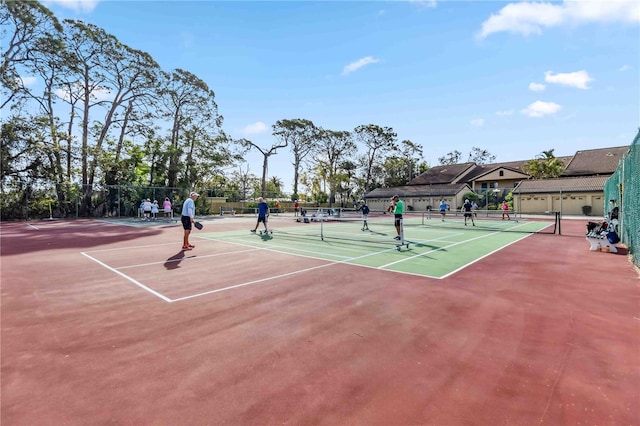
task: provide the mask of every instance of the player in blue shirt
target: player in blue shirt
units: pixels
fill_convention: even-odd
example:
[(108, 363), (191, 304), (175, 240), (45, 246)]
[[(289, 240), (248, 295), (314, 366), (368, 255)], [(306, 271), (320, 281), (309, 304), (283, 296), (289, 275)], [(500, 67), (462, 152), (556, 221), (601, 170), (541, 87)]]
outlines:
[(264, 225), (265, 231), (263, 232), (268, 233), (267, 219), (269, 215), (270, 211), (267, 202), (262, 198), (264, 197), (259, 197), (258, 202), (258, 217), (256, 225), (253, 230), (249, 230), (253, 233), (255, 233), (261, 221)]
[(363, 224), (362, 231), (369, 230), (367, 221), (368, 215), (370, 211), (369, 207), (366, 204), (364, 200), (359, 201), (361, 205), (358, 209), (362, 214)]

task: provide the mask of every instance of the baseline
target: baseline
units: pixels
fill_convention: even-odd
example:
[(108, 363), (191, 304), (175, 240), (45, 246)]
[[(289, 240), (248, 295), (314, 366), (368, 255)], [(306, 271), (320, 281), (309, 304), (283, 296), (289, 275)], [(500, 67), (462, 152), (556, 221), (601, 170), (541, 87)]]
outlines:
[(164, 295), (150, 288), (131, 277), (115, 269), (101, 261), (91, 256), (85, 252), (81, 252), (82, 255), (86, 257), (118, 275), (124, 278), (137, 286), (167, 302), (171, 303), (171, 299)]

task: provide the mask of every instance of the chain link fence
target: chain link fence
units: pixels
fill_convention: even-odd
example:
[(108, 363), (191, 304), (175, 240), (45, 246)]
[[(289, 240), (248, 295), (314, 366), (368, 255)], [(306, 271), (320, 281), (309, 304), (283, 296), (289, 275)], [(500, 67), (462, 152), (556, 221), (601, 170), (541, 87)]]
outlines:
[[(157, 201), (161, 212), (165, 198), (171, 202), (174, 215), (180, 215), (182, 204), (192, 190), (186, 188), (124, 185), (99, 185), (85, 186), (77, 184), (63, 184), (44, 181), (32, 181), (27, 184), (17, 185), (6, 189), (0, 196), (0, 215), (2, 220), (23, 220), (65, 218), (124, 218), (139, 217), (142, 203), (147, 199), (151, 202)], [(221, 204), (231, 203), (235, 206), (248, 208), (257, 206), (257, 197), (245, 197), (245, 191), (217, 189), (196, 189), (200, 196), (196, 204), (197, 215), (221, 214)], [(286, 194), (269, 194), (265, 195), (273, 204), (277, 200), (290, 200)]]
[(634, 264), (640, 267), (640, 151), (640, 131), (639, 131), (629, 149), (620, 161), (615, 173), (605, 182), (605, 207), (608, 211), (614, 206), (619, 207), (619, 232), (621, 241), (629, 247), (629, 251), (632, 256)]

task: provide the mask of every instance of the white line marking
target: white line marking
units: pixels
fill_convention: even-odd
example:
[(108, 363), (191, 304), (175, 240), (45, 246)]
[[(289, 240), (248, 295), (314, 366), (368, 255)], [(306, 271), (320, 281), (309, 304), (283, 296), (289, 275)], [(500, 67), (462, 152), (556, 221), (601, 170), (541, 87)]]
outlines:
[(157, 247), (169, 245), (178, 245), (175, 243), (162, 243), (160, 244), (153, 244), (137, 246), (127, 246), (126, 248), (120, 247), (96, 250), (86, 251), (86, 253), (95, 253), (112, 251), (125, 250), (130, 251), (128, 250), (137, 249), (152, 247)]
[(313, 270), (335, 265), (342, 262), (333, 262), (329, 261), (330, 263), (287, 273), (252, 281), (214, 290), (204, 292), (192, 295), (179, 298), (173, 299), (168, 302), (172, 303), (202, 296), (224, 291), (237, 288), (251, 285), (260, 283), (271, 280), (306, 272)]
[[(494, 235), (498, 234), (504, 231), (497, 231), (488, 234), (473, 238), (463, 241), (451, 244), (437, 249), (432, 250), (409, 257), (392, 262), (378, 267), (379, 269), (383, 269), (395, 264), (407, 261), (412, 259), (430, 254), (439, 251), (455, 246), (466, 243), (481, 239)], [(518, 226), (513, 226), (515, 227), (509, 229), (514, 229)]]
[(518, 239), (500, 247), (466, 264), (442, 276), (442, 279), (446, 278), (475, 263), (511, 245), (521, 240), (530, 236), (531, 235), (525, 235)]
[(26, 223), (26, 225), (35, 229), (35, 230), (39, 230), (39, 228), (29, 223)]
[(183, 258), (169, 259), (159, 262), (153, 262), (147, 263), (122, 266), (113, 269), (121, 270), (124, 269), (141, 267), (153, 265), (169, 263), (174, 262), (179, 262), (187, 260), (194, 260), (207, 258), (212, 257), (223, 256), (240, 253), (244, 253), (259, 250), (259, 248), (253, 248), (255, 249), (240, 250), (221, 253), (212, 254), (206, 255), (199, 255), (184, 257)]
[[(334, 254), (294, 248), (293, 247), (269, 243), (270, 247), (281, 248), (281, 250), (276, 250), (272, 248), (263, 247), (259, 247), (260, 249), (273, 252), (280, 253), (295, 255), (302, 257), (306, 257), (323, 260), (328, 260), (325, 258), (321, 258), (302, 254), (292, 253), (282, 250), (289, 250), (297, 252), (308, 253), (319, 255), (323, 255), (338, 258), (348, 259), (348, 256)], [(237, 242), (238, 239), (249, 240), (250, 237), (242, 237), (244, 236), (237, 237), (226, 237), (229, 238), (234, 238), (234, 240), (227, 240), (219, 237), (217, 238), (207, 238), (208, 240), (222, 242), (256, 248), (255, 244), (244, 244)], [(317, 241), (321, 242), (320, 240)]]
[(145, 290), (167, 302), (171, 303), (171, 299), (152, 289), (146, 286), (129, 276), (96, 259), (84, 252), (81, 252), (81, 254), (99, 264), (109, 270), (117, 274), (136, 285)]

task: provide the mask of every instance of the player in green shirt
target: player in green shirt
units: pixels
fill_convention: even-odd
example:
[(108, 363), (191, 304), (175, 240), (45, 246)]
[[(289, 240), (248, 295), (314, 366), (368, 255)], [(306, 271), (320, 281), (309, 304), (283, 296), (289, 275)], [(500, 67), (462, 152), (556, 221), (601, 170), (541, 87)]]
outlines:
[(402, 240), (401, 231), (401, 222), (403, 217), (404, 205), (403, 201), (399, 199), (399, 195), (395, 195), (392, 199), (393, 210), (394, 214), (395, 222), (395, 226), (397, 233), (396, 240)]

